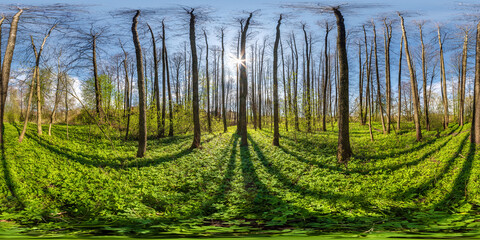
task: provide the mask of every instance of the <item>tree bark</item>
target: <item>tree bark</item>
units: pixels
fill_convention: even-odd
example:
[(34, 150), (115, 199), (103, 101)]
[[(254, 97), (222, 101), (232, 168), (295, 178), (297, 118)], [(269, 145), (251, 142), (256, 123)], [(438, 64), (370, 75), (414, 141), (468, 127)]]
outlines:
[(207, 128), (209, 133), (213, 132), (212, 131), (211, 125), (210, 106), (210, 88), (209, 69), (208, 71), (209, 64), (208, 60), (209, 52), (208, 40), (207, 35), (205, 30), (203, 31), (205, 40), (206, 48), (206, 54), (205, 58), (206, 62), (205, 69), (206, 67), (206, 91), (207, 97), (206, 95), (207, 101), (207, 111), (206, 109), (207, 115)]
[(476, 42), (476, 46), (475, 69), (475, 75), (474, 92), (473, 115), (471, 130), (471, 143), (480, 144), (480, 21), (477, 25)]
[[(3, 122), (5, 109), (5, 105), (8, 92), (8, 85), (10, 78), (10, 74), (11, 64), (15, 47), (18, 25), (20, 17), (23, 12), (23, 9), (19, 9), (17, 13), (13, 17), (10, 26), (10, 30), (7, 44), (5, 53), (3, 59), (2, 65), (0, 69), (0, 143), (3, 148), (4, 144), (4, 124)], [(0, 28), (4, 20), (3, 17), (0, 23)]]
[(274, 113), (274, 132), (273, 145), (275, 146), (279, 146), (279, 136), (280, 138), (279, 129), (279, 110), (278, 89), (278, 81), (277, 77), (278, 65), (277, 67), (278, 61), (278, 47), (280, 39), (280, 28), (282, 17), (282, 15), (280, 15), (277, 25), (276, 30), (276, 35), (273, 52), (273, 91)]
[(402, 57), (403, 45), (403, 38), (402, 36), (401, 41), (399, 57), (398, 77), (398, 107), (397, 126), (397, 131), (401, 130), (400, 129), (401, 117), (401, 78)]
[(307, 127), (307, 132), (311, 132), (311, 111), (310, 107), (311, 103), (310, 86), (310, 58), (309, 45), (307, 35), (305, 28), (304, 24), (302, 28), (303, 29), (305, 41), (305, 55), (306, 65), (305, 63), (306, 72), (303, 73), (307, 75), (302, 77), (304, 77), (304, 81), (306, 84), (306, 88), (305, 95), (306, 99), (305, 104), (305, 115)]
[(225, 84), (225, 76), (224, 51), (225, 53), (224, 44), (224, 29), (221, 29), (221, 48), (222, 46), (221, 55), (221, 78), (222, 98), (222, 114), (224, 130), (224, 133), (226, 133), (228, 129), (227, 128), (227, 116), (226, 107)]
[(459, 125), (462, 126), (465, 124), (464, 108), (465, 104), (465, 88), (466, 82), (467, 62), (467, 57), (468, 37), (468, 31), (466, 28), (465, 31), (464, 42), (462, 55), (461, 76), (461, 83), (459, 87), (459, 95), (460, 93), (459, 100)]
[(349, 132), (349, 88), (348, 63), (344, 19), (339, 9), (337, 8), (332, 8), (337, 21), (337, 43), (339, 67), (339, 76), (338, 99), (338, 125), (339, 129), (337, 154), (338, 162), (347, 165), (352, 153), (350, 145)]
[[(161, 126), (160, 117), (161, 119), (160, 110), (159, 92), (158, 65), (157, 52), (155, 35), (154, 34), (152, 29), (148, 23), (147, 24), (148, 28), (150, 32), (152, 39), (153, 50), (154, 68), (154, 84), (153, 82), (154, 88), (154, 95), (156, 111), (156, 115), (157, 119), (156, 118), (157, 124), (157, 134), (160, 135), (160, 130)], [(128, 75), (126, 71), (126, 84), (128, 84)], [(127, 56), (126, 52), (124, 52), (125, 54), (125, 61)], [(126, 70), (126, 66), (125, 64), (125, 68)]]
[(138, 87), (139, 99), (139, 136), (138, 140), (139, 144), (137, 153), (137, 157), (141, 158), (145, 156), (146, 149), (147, 143), (147, 136), (146, 113), (146, 108), (145, 103), (146, 99), (145, 94), (145, 85), (143, 65), (142, 49), (140, 44), (137, 30), (138, 18), (140, 14), (140, 10), (137, 10), (135, 16), (133, 17), (132, 30), (133, 40), (135, 48), (136, 55), (137, 71)]
[(409, 52), (408, 43), (403, 17), (399, 14), (399, 16), (401, 20), (401, 25), (403, 34), (403, 38), (405, 42), (405, 51), (407, 62), (409, 68), (410, 76), (411, 89), (413, 101), (414, 109), (414, 119), (416, 131), (416, 138), (417, 142), (422, 140), (422, 136), (420, 123), (419, 108), (419, 100), (418, 93), (417, 82), (414, 69), (413, 66), (413, 60), (412, 60)]
[(444, 60), (443, 51), (443, 46), (441, 37), (440, 32), (440, 28), (439, 26), (437, 27), (438, 33), (438, 37), (440, 49), (440, 57), (441, 73), (442, 91), (442, 95), (444, 110), (444, 116), (443, 123), (444, 129), (448, 128), (449, 120), (448, 99), (447, 93), (446, 78), (446, 73)]
[(375, 67), (377, 87), (377, 104), (379, 108), (380, 112), (380, 118), (381, 120), (383, 133), (386, 134), (386, 128), (383, 113), (383, 109), (381, 93), (380, 81), (378, 63), (377, 45), (376, 34), (376, 30), (374, 22), (372, 22), (373, 28), (374, 38), (374, 42), (375, 62)]
[(322, 111), (323, 109), (322, 116), (322, 131), (326, 131), (326, 118), (327, 110), (326, 112), (327, 104), (327, 97), (326, 99), (327, 91), (327, 80), (329, 73), (328, 62), (328, 51), (327, 53), (328, 45), (328, 37), (330, 30), (328, 23), (327, 21), (326, 24), (326, 32), (324, 42), (324, 46), (325, 70), (323, 82), (323, 104)]
[(239, 132), (241, 136), (241, 146), (248, 146), (247, 135), (247, 114), (246, 103), (248, 92), (248, 84), (247, 79), (245, 50), (247, 33), (251, 18), (253, 17), (251, 12), (245, 23), (245, 26), (243, 26), (243, 20), (241, 23), (241, 32), (240, 55), (240, 59), (241, 63), (240, 70), (240, 102), (239, 125)]
[(387, 111), (386, 130), (387, 134), (389, 134), (391, 129), (390, 130), (391, 120), (391, 86), (390, 65), (390, 45), (392, 34), (392, 28), (391, 23), (387, 24), (385, 18), (384, 20), (385, 30), (384, 37), (385, 59), (385, 69), (386, 91), (386, 95)]
[(195, 25), (196, 21), (196, 17), (194, 13), (194, 9), (192, 9), (188, 12), (190, 16), (189, 37), (191, 50), (192, 64), (192, 88), (193, 92), (192, 97), (193, 97), (192, 101), (194, 129), (194, 138), (192, 143), (191, 148), (201, 148), (201, 133), (199, 111), (199, 104), (198, 81), (198, 61), (196, 49)]
[(426, 128), (427, 131), (430, 131), (430, 125), (428, 109), (427, 87), (427, 74), (426, 63), (425, 48), (423, 40), (423, 34), (422, 29), (423, 25), (419, 23), (420, 38), (422, 50), (421, 59), (422, 57), (422, 67), (423, 87), (424, 109)]

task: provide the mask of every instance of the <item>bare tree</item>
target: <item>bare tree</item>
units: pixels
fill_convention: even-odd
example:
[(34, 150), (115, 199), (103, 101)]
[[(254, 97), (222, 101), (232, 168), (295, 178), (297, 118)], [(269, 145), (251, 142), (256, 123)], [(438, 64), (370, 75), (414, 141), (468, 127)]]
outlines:
[(221, 78), (222, 98), (222, 114), (224, 130), (224, 133), (226, 133), (228, 129), (227, 128), (227, 119), (226, 104), (225, 82), (225, 72), (224, 55), (225, 51), (224, 44), (224, 28), (221, 28)]
[[(17, 34), (18, 24), (20, 17), (23, 12), (23, 9), (18, 9), (18, 11), (12, 18), (8, 40), (5, 53), (3, 58), (2, 65), (0, 69), (0, 143), (3, 149), (4, 143), (4, 124), (3, 122), (5, 110), (5, 106), (8, 90), (8, 85), (10, 78), (10, 73), (12, 60), (15, 47)], [(5, 18), (4, 16), (0, 21), (0, 29)], [(1, 31), (0, 33), (0, 42), (1, 40)]]
[(193, 110), (194, 135), (193, 144), (192, 142), (191, 148), (200, 148), (201, 144), (201, 133), (199, 111), (198, 76), (198, 61), (196, 49), (195, 25), (196, 21), (196, 16), (194, 13), (195, 9), (191, 9), (186, 12), (190, 15), (189, 28), (189, 34), (191, 51), (192, 65), (192, 82), (193, 98), (192, 102)]
[(443, 123), (444, 129), (448, 128), (449, 120), (448, 101), (446, 81), (446, 73), (444, 59), (442, 38), (440, 32), (440, 26), (437, 26), (438, 38), (440, 50), (440, 61), (441, 73), (442, 91), (442, 95), (444, 110), (444, 116)]
[(238, 132), (241, 136), (241, 146), (248, 146), (247, 133), (247, 106), (246, 102), (248, 93), (248, 85), (246, 67), (246, 52), (245, 52), (247, 32), (253, 14), (251, 12), (245, 22), (243, 18), (240, 22), (241, 26), (241, 32), (240, 55), (240, 59), (241, 63), (240, 70), (240, 106), (238, 128)]
[(406, 32), (404, 24), (404, 20), (400, 13), (398, 13), (399, 16), (401, 20), (401, 25), (403, 34), (403, 38), (405, 42), (405, 52), (409, 69), (410, 74), (411, 90), (413, 99), (414, 111), (414, 119), (416, 131), (416, 138), (417, 142), (422, 140), (422, 136), (420, 123), (419, 108), (419, 102), (418, 91), (417, 82), (414, 69), (413, 66), (413, 60), (412, 60), (409, 52), (408, 43)]
[(278, 89), (278, 81), (277, 77), (278, 65), (278, 47), (280, 39), (280, 28), (282, 17), (282, 15), (280, 14), (277, 25), (276, 30), (276, 35), (273, 52), (273, 91), (274, 113), (274, 132), (273, 145), (275, 146), (279, 146), (279, 110)]
[(138, 140), (139, 144), (137, 154), (138, 158), (144, 157), (146, 151), (147, 141), (146, 111), (146, 106), (145, 85), (143, 65), (142, 49), (141, 47), (137, 30), (138, 18), (140, 14), (140, 10), (137, 10), (135, 16), (133, 17), (132, 28), (131, 27), (132, 32), (136, 55), (137, 71), (138, 91), (139, 95), (139, 136)]
[(348, 62), (346, 44), (346, 36), (343, 16), (338, 7), (332, 9), (337, 21), (337, 47), (338, 51), (339, 73), (338, 100), (338, 128), (339, 126), (337, 157), (339, 163), (347, 164), (352, 154), (352, 151), (350, 146), (349, 131), (349, 87)]
[(471, 142), (476, 144), (480, 144), (480, 20), (477, 25), (476, 40), (476, 46), (475, 69), (475, 75), (474, 92), (473, 115), (471, 130)]
[(387, 111), (386, 109), (387, 116), (386, 131), (388, 135), (390, 133), (391, 117), (391, 88), (390, 67), (390, 45), (392, 34), (392, 24), (391, 22), (387, 23), (385, 18), (383, 21), (384, 23), (384, 40), (385, 62), (385, 69), (386, 91), (386, 95)]

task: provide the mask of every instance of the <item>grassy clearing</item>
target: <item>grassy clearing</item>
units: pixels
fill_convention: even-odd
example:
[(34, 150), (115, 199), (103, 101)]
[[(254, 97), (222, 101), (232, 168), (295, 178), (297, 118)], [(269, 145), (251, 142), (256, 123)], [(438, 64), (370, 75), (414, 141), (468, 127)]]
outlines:
[(113, 146), (91, 126), (70, 126), (68, 141), (65, 126), (57, 125), (53, 128), (54, 136), (37, 137), (33, 124), (29, 128), (26, 139), (20, 144), (16, 142), (21, 125), (6, 125), (7, 142), (0, 167), (0, 218), (3, 229), (21, 229), (32, 234), (42, 234), (56, 232), (74, 234), (109, 234), (133, 236), (198, 236), (242, 234), (278, 234), (283, 233), (310, 234), (335, 231), (369, 233), (384, 231), (458, 233), (480, 233), (480, 157), (468, 140), (470, 126), (453, 126), (442, 132), (424, 132), (424, 141), (417, 143), (413, 132), (404, 131), (401, 135), (375, 133), (375, 143), (370, 141), (367, 127), (351, 124), (351, 139), (354, 156), (347, 169), (336, 163), (336, 131), (309, 133), (282, 132), (280, 148), (271, 146), (273, 133), (268, 130), (249, 130), (249, 147), (239, 147), (240, 141), (233, 128), (228, 132), (202, 135), (203, 150), (189, 150), (193, 136), (188, 134), (169, 138), (149, 140), (146, 158), (135, 159), (136, 141), (113, 139)]

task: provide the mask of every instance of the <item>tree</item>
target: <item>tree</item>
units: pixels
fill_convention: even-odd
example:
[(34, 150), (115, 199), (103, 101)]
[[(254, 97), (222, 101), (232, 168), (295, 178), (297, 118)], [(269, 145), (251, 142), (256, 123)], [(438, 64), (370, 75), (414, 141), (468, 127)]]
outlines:
[(399, 16), (401, 20), (401, 24), (403, 35), (403, 39), (405, 42), (405, 51), (407, 62), (409, 68), (410, 76), (411, 90), (413, 99), (414, 111), (414, 120), (416, 132), (416, 138), (417, 142), (422, 140), (422, 136), (420, 123), (419, 108), (419, 102), (418, 91), (417, 82), (414, 69), (413, 66), (413, 60), (412, 60), (409, 52), (408, 43), (406, 32), (404, 24), (404, 20), (400, 13), (398, 13)]
[[(150, 32), (152, 39), (153, 50), (154, 68), (154, 84), (153, 82), (154, 88), (154, 97), (156, 109), (156, 113), (157, 119), (156, 118), (157, 124), (157, 134), (160, 135), (161, 124), (160, 119), (161, 118), (160, 111), (159, 85), (158, 72), (158, 65), (157, 54), (156, 41), (155, 36), (152, 29), (148, 23), (147, 22), (147, 26)], [(126, 84), (128, 84), (128, 74), (126, 74)], [(127, 72), (126, 68), (126, 64), (125, 69)], [(127, 96), (126, 96), (128, 99), (128, 94)]]
[(279, 146), (279, 110), (278, 89), (278, 81), (277, 77), (278, 63), (278, 47), (280, 39), (280, 28), (282, 17), (281, 13), (276, 28), (276, 35), (273, 52), (273, 91), (274, 113), (274, 132), (273, 145), (275, 146)]
[(465, 111), (464, 107), (465, 103), (465, 88), (466, 82), (467, 62), (467, 58), (468, 36), (469, 32), (468, 28), (464, 28), (464, 41), (462, 54), (462, 58), (460, 84), (458, 88), (459, 97), (459, 125), (462, 126), (464, 125), (465, 121), (464, 113)]
[(138, 18), (140, 14), (140, 10), (137, 10), (133, 18), (131, 31), (132, 29), (133, 40), (135, 48), (137, 69), (137, 76), (139, 99), (139, 136), (138, 140), (139, 144), (137, 154), (138, 158), (144, 157), (146, 151), (147, 141), (146, 111), (146, 106), (145, 85), (143, 65), (142, 49), (141, 47), (137, 30)]
[(338, 106), (338, 125), (339, 129), (337, 154), (338, 162), (347, 165), (352, 153), (350, 145), (349, 132), (349, 86), (348, 63), (346, 44), (345, 28), (343, 16), (338, 7), (332, 9), (337, 21), (337, 43), (339, 67)]
[(225, 75), (224, 56), (225, 49), (224, 46), (224, 28), (222, 28), (221, 31), (221, 78), (222, 98), (222, 116), (223, 120), (224, 132), (225, 134), (227, 131), (227, 118), (226, 105), (225, 85)]
[(423, 23), (419, 23), (418, 25), (420, 33), (420, 38), (422, 50), (421, 51), (422, 67), (423, 87), (424, 110), (426, 129), (428, 131), (430, 131), (430, 123), (428, 109), (427, 87), (427, 75), (426, 64), (425, 47), (423, 39), (423, 30), (422, 32)]
[(381, 100), (382, 99), (381, 94), (380, 81), (378, 63), (377, 45), (376, 36), (376, 31), (375, 24), (372, 20), (374, 39), (374, 45), (375, 63), (375, 67), (377, 87), (377, 104), (379, 108), (380, 112), (380, 117), (382, 125), (382, 129), (384, 134), (386, 133), (386, 128), (383, 113), (383, 108)]
[(390, 68), (390, 45), (392, 34), (392, 24), (390, 21), (387, 25), (386, 19), (383, 19), (385, 28), (384, 35), (385, 60), (385, 69), (386, 91), (387, 112), (387, 116), (386, 131), (388, 135), (390, 133), (391, 117), (391, 89)]
[(307, 124), (307, 132), (311, 132), (311, 111), (310, 107), (311, 103), (310, 84), (310, 53), (307, 34), (305, 28), (305, 24), (303, 24), (302, 27), (304, 33), (305, 43), (305, 56), (306, 64), (305, 62), (306, 75), (304, 75), (304, 80), (306, 84), (306, 90), (305, 97), (306, 95), (305, 108), (305, 116)]
[(401, 116), (401, 75), (402, 59), (403, 41), (403, 37), (401, 37), (401, 42), (399, 55), (399, 59), (398, 76), (398, 107), (397, 126), (397, 130), (400, 130)]
[[(18, 11), (12, 18), (8, 40), (5, 53), (3, 58), (2, 65), (0, 71), (0, 143), (3, 149), (4, 143), (4, 124), (3, 122), (5, 110), (5, 106), (8, 90), (8, 85), (10, 78), (10, 72), (16, 40), (17, 35), (18, 23), (20, 19), (21, 14), (23, 13), (23, 9), (19, 9)], [(0, 21), (0, 30), (1, 28), (2, 24), (6, 17), (2, 17)], [(1, 30), (0, 32), (0, 42), (1, 40)]]
[(473, 115), (471, 130), (471, 142), (476, 144), (480, 144), (480, 20), (477, 25), (476, 42), (476, 46), (475, 69), (475, 75), (474, 92)]
[(251, 12), (246, 20), (244, 26), (244, 19), (240, 20), (241, 28), (241, 32), (240, 55), (240, 60), (241, 64), (240, 69), (240, 106), (239, 113), (238, 132), (241, 136), (241, 146), (248, 146), (247, 133), (247, 106), (246, 102), (248, 93), (248, 87), (246, 67), (246, 54), (245, 50), (247, 33), (251, 18), (253, 17)]
[(192, 102), (193, 112), (194, 134), (193, 144), (192, 142), (191, 148), (200, 148), (201, 144), (201, 133), (199, 111), (199, 105), (198, 82), (198, 61), (196, 49), (195, 25), (196, 21), (196, 16), (194, 13), (195, 9), (191, 9), (187, 11), (190, 16), (189, 27), (189, 34), (191, 51), (192, 65), (192, 83), (193, 97)]
[(440, 50), (440, 61), (441, 73), (442, 91), (442, 95), (444, 110), (444, 116), (443, 123), (444, 129), (448, 128), (449, 120), (448, 101), (446, 81), (446, 73), (444, 59), (442, 38), (440, 32), (440, 26), (437, 26), (438, 38)]
[[(324, 62), (325, 70), (323, 78), (323, 89), (322, 87), (323, 93), (323, 104), (322, 111), (323, 109), (322, 120), (322, 131), (326, 131), (326, 118), (327, 110), (326, 112), (327, 106), (327, 81), (329, 74), (329, 65), (327, 47), (328, 49), (328, 35), (332, 28), (330, 28), (328, 22), (326, 22), (325, 25), (326, 31), (324, 41)], [(360, 94), (360, 109), (362, 108), (361, 97), (361, 91)], [(360, 86), (360, 90), (362, 88), (361, 84)]]
[(209, 71), (208, 66), (209, 68), (209, 61), (208, 63), (209, 57), (208, 59), (209, 53), (209, 48), (207, 34), (205, 30), (205, 28), (203, 31), (205, 40), (206, 48), (206, 54), (205, 58), (206, 62), (205, 67), (206, 80), (207, 108), (206, 110), (207, 114), (207, 124), (208, 132), (211, 133), (212, 131), (211, 125), (210, 106), (210, 86), (209, 75)]

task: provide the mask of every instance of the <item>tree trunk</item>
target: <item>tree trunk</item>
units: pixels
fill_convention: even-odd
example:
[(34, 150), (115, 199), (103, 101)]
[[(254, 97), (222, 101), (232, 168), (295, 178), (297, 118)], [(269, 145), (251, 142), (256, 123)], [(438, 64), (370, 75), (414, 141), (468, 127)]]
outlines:
[(473, 115), (471, 130), (471, 143), (480, 144), (480, 21), (477, 25), (476, 42), (476, 46), (475, 69), (475, 75), (474, 92)]
[(333, 8), (333, 11), (336, 17), (337, 23), (337, 43), (339, 67), (338, 108), (338, 126), (339, 130), (338, 139), (338, 145), (337, 154), (338, 162), (347, 165), (352, 153), (350, 145), (349, 134), (349, 88), (348, 63), (344, 19), (338, 8)]
[(308, 40), (307, 35), (305, 28), (305, 25), (303, 25), (303, 29), (305, 40), (305, 46), (306, 72), (306, 76), (304, 76), (304, 81), (306, 84), (306, 90), (305, 95), (306, 99), (305, 104), (305, 115), (307, 126), (307, 132), (311, 132), (311, 107), (310, 82), (310, 56)]
[[(157, 122), (157, 134), (160, 135), (160, 130), (161, 126), (160, 119), (161, 117), (160, 112), (159, 91), (158, 67), (157, 50), (156, 45), (156, 41), (154, 33), (149, 24), (147, 24), (148, 27), (151, 34), (152, 40), (153, 49), (154, 69), (154, 98), (156, 110)], [(126, 70), (126, 83), (128, 86), (128, 75)], [(125, 50), (124, 52), (125, 56), (125, 61), (127, 57)], [(126, 63), (125, 65), (125, 70), (126, 68)]]
[(391, 24), (387, 24), (385, 18), (384, 20), (385, 30), (384, 37), (385, 59), (385, 69), (386, 91), (387, 112), (386, 131), (388, 135), (390, 133), (391, 117), (391, 88), (390, 67), (390, 45), (392, 34), (392, 28)]
[(147, 127), (146, 122), (145, 85), (143, 65), (142, 49), (139, 41), (139, 37), (137, 31), (138, 17), (140, 14), (140, 10), (137, 10), (135, 16), (133, 17), (132, 30), (133, 40), (135, 48), (136, 55), (137, 71), (138, 87), (139, 101), (139, 136), (138, 140), (139, 144), (137, 153), (137, 157), (141, 158), (145, 156), (146, 149), (147, 143)]
[(414, 109), (414, 119), (416, 131), (416, 138), (417, 142), (422, 140), (422, 136), (420, 123), (419, 108), (419, 100), (418, 93), (417, 82), (414, 69), (413, 66), (413, 60), (412, 60), (409, 52), (408, 43), (403, 17), (399, 14), (401, 21), (402, 30), (403, 34), (403, 38), (405, 42), (405, 51), (407, 62), (409, 68), (410, 76), (411, 89), (413, 101)]
[(273, 145), (275, 146), (279, 146), (279, 110), (278, 89), (278, 82), (277, 75), (278, 65), (277, 67), (278, 59), (278, 48), (280, 37), (280, 28), (282, 17), (282, 15), (280, 15), (277, 25), (276, 30), (276, 35), (273, 52), (273, 92), (274, 114), (274, 132)]
[(224, 130), (224, 133), (226, 133), (228, 129), (227, 128), (227, 116), (226, 107), (225, 84), (225, 76), (224, 51), (225, 53), (224, 44), (224, 29), (221, 29), (221, 43), (222, 47), (221, 54), (221, 78), (222, 98), (222, 114)]
[(166, 73), (167, 77), (166, 81), (167, 81), (168, 104), (169, 118), (169, 131), (168, 136), (170, 136), (170, 137), (174, 135), (173, 113), (173, 106), (170, 81), (170, 70), (169, 66), (168, 53), (165, 42), (165, 28), (164, 23), (162, 20), (162, 25), (164, 41), (164, 51), (165, 55), (164, 60), (166, 68)]
[(424, 109), (426, 128), (427, 131), (430, 131), (430, 125), (428, 109), (427, 87), (427, 74), (426, 63), (425, 48), (423, 40), (422, 24), (419, 24), (420, 38), (422, 48), (422, 52), (421, 56), (422, 60), (422, 67), (423, 87)]
[(444, 129), (448, 128), (449, 121), (448, 100), (447, 92), (446, 79), (446, 73), (444, 60), (443, 51), (443, 46), (440, 33), (440, 27), (437, 28), (438, 32), (438, 37), (440, 49), (440, 57), (441, 73), (442, 91), (442, 95), (444, 110), (444, 116), (443, 123)]
[(373, 28), (374, 38), (374, 42), (375, 62), (375, 68), (377, 84), (377, 104), (379, 108), (380, 112), (380, 118), (381, 120), (383, 133), (386, 134), (386, 128), (383, 113), (383, 106), (381, 100), (382, 100), (381, 93), (380, 81), (378, 63), (377, 45), (376, 36), (376, 30), (374, 22), (372, 22)]
[(248, 146), (247, 135), (247, 114), (246, 103), (248, 91), (248, 86), (246, 68), (245, 64), (246, 64), (245, 50), (247, 33), (248, 28), (250, 23), (250, 19), (253, 17), (251, 12), (245, 23), (245, 26), (243, 26), (243, 20), (241, 23), (241, 32), (240, 55), (240, 59), (241, 63), (240, 70), (240, 102), (239, 125), (239, 132), (241, 136), (241, 146)]
[[(362, 56), (361, 50), (361, 46), (360, 40), (358, 46), (359, 68), (359, 116), (361, 125), (365, 125), (365, 123), (363, 115), (363, 78), (362, 63), (361, 54)], [(325, 100), (327, 98), (324, 98), (324, 102)]]
[(401, 41), (399, 57), (398, 77), (398, 107), (397, 126), (397, 131), (401, 130), (400, 129), (401, 117), (401, 78), (402, 57), (403, 45), (403, 38), (402, 36)]
[(323, 104), (322, 111), (323, 109), (322, 116), (322, 131), (326, 131), (326, 118), (327, 110), (326, 112), (327, 104), (326, 106), (327, 100), (326, 102), (327, 88), (327, 78), (329, 74), (328, 61), (328, 51), (327, 53), (328, 45), (328, 37), (330, 29), (328, 23), (327, 21), (326, 26), (326, 33), (324, 41), (325, 41), (324, 46), (325, 69), (325, 70), (323, 82)]
[(21, 143), (23, 140), (27, 129), (28, 121), (30, 113), (31, 107), (31, 105), (34, 89), (33, 85), (34, 86), (37, 73), (37, 69), (35, 67), (34, 70), (31, 82), (30, 89), (25, 116), (24, 125), (18, 141)]
[(467, 57), (468, 37), (468, 31), (469, 30), (465, 29), (464, 43), (463, 48), (462, 58), (461, 75), (461, 83), (459, 87), (459, 94), (460, 92), (459, 101), (459, 125), (462, 126), (465, 124), (464, 108), (465, 102), (465, 89), (466, 81), (467, 61)]
[[(57, 77), (57, 85), (55, 95), (54, 106), (52, 112), (50, 116), (50, 120), (48, 132), (48, 135), (51, 136), (51, 131), (52, 125), (54, 121), (57, 108), (60, 96), (59, 96), (61, 80), (61, 74), (63, 74), (59, 71), (58, 70)], [(60, 68), (59, 65), (58, 67)]]
[(192, 103), (193, 109), (194, 134), (194, 138), (192, 143), (191, 148), (200, 148), (201, 144), (201, 133), (199, 111), (199, 106), (198, 83), (198, 62), (196, 48), (195, 25), (195, 18), (194, 9), (189, 10), (190, 18), (190, 28), (189, 34), (191, 51), (192, 63), (192, 81), (193, 99)]
[(208, 58), (209, 54), (209, 49), (207, 35), (205, 29), (204, 31), (204, 35), (206, 47), (206, 54), (205, 58), (206, 62), (205, 68), (206, 66), (206, 91), (207, 97), (206, 95), (207, 101), (207, 111), (206, 109), (207, 117), (207, 128), (209, 133), (213, 132), (212, 131), (211, 125), (210, 106), (210, 86), (209, 71), (208, 69), (209, 65)]
[(103, 110), (102, 101), (102, 92), (101, 85), (98, 78), (97, 64), (96, 57), (96, 45), (97, 35), (93, 35), (92, 38), (93, 42), (92, 49), (92, 59), (93, 69), (94, 79), (95, 91), (96, 109), (100, 122), (102, 122), (105, 118), (105, 114)]
[[(0, 143), (3, 148), (4, 144), (4, 124), (3, 122), (5, 109), (5, 105), (8, 92), (8, 86), (10, 75), (11, 64), (15, 47), (18, 25), (19, 20), (20, 16), (23, 12), (23, 9), (19, 9), (17, 13), (13, 17), (10, 26), (10, 30), (7, 44), (1, 68), (0, 69)], [(3, 17), (0, 23), (0, 28), (2, 24), (1, 23), (4, 21)]]

